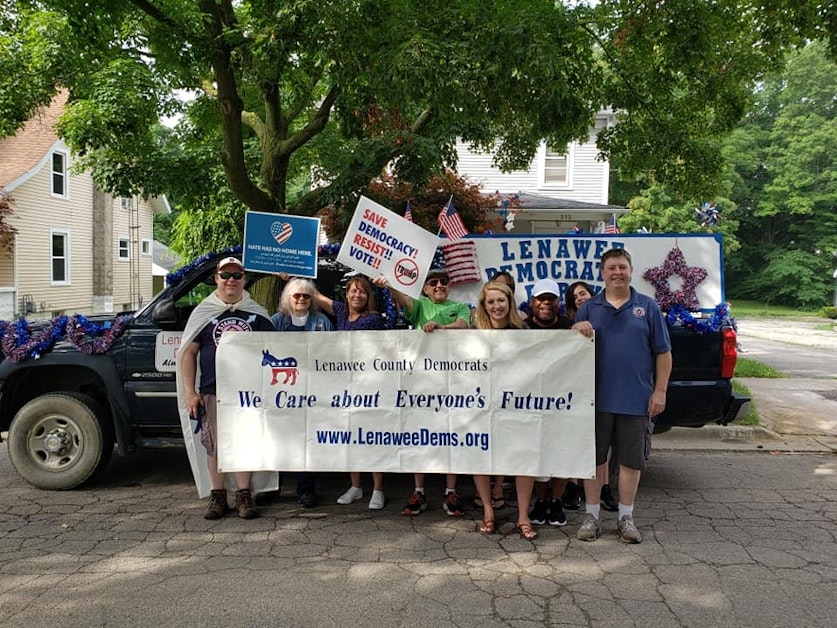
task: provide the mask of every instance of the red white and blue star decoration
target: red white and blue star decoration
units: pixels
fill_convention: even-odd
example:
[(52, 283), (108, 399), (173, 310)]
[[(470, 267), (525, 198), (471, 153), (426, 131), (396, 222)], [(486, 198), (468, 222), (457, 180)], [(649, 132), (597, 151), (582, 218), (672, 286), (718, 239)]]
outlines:
[[(706, 268), (687, 266), (682, 250), (675, 246), (668, 254), (662, 266), (647, 268), (643, 274), (643, 278), (655, 287), (655, 300), (663, 311), (668, 311), (674, 306), (681, 306), (689, 311), (695, 311), (701, 308), (695, 292), (696, 288), (707, 276)], [(682, 278), (682, 287), (678, 290), (672, 290), (669, 281), (674, 274)]]
[(722, 207), (718, 206), (713, 202), (702, 202), (701, 205), (694, 210), (697, 216), (697, 219), (702, 227), (714, 227), (720, 217)]
[(514, 228), (514, 222), (516, 214), (519, 212), (519, 209), (511, 206), (511, 200), (519, 201), (520, 197), (516, 194), (504, 199), (498, 203), (497, 212), (500, 217), (502, 225), (505, 231), (512, 231)]

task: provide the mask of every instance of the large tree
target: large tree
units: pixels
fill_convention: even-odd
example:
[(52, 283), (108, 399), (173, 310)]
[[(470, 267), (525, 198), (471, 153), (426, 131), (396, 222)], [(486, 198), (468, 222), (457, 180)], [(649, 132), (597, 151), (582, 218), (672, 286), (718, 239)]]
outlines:
[[(406, 181), (420, 183), (455, 162), (454, 139), (459, 136), (479, 147), (496, 149), (499, 166), (511, 168), (528, 164), (542, 138), (559, 147), (586, 134), (595, 113), (604, 106), (619, 110), (619, 125), (600, 136), (600, 146), (628, 176), (647, 175), (685, 193), (704, 196), (718, 180), (717, 140), (741, 117), (751, 83), (779, 62), (783, 48), (817, 32), (834, 35), (835, 13), (829, 3), (800, 3), (795, 0), (611, 0), (589, 5), (548, 0), (44, 0), (6, 0), (0, 14), (0, 135), (11, 133), (60, 89), (70, 89), (71, 99), (60, 126), (63, 137), (93, 171), (99, 186), (116, 194), (167, 192), (186, 206), (313, 213), (328, 205), (340, 209), (387, 165)], [(160, 115), (184, 115), (175, 133), (161, 134), (154, 127)], [(299, 184), (313, 173), (315, 186)], [(191, 95), (184, 105), (180, 89)]]
[(741, 250), (729, 258), (729, 265), (732, 293), (793, 304), (822, 305), (828, 302), (831, 292), (832, 251), (837, 251), (837, 110), (834, 103), (837, 92), (837, 64), (828, 58), (826, 47), (822, 42), (814, 42), (790, 56), (784, 70), (768, 76), (758, 87), (753, 108), (727, 141), (724, 149), (730, 168), (728, 173), (729, 195), (739, 204)]

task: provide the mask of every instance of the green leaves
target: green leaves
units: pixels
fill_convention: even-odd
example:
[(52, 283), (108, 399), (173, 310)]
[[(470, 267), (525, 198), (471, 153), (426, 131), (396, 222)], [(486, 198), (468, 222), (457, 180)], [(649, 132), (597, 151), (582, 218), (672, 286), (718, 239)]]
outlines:
[(833, 97), (837, 92), (837, 65), (828, 58), (825, 43), (814, 42), (789, 57), (785, 70), (768, 76), (755, 94), (755, 107), (726, 143), (725, 153), (732, 167), (728, 177), (733, 197), (739, 199), (742, 249), (729, 260), (733, 290), (785, 303), (813, 307), (829, 300), (832, 267), (830, 251), (837, 250), (837, 110)]
[[(222, 214), (244, 206), (261, 211), (289, 211), (312, 214), (331, 204), (346, 205), (388, 166), (401, 181), (420, 186), (452, 164), (455, 138), (496, 151), (496, 163), (505, 170), (526, 167), (542, 139), (557, 147), (586, 136), (594, 116), (604, 107), (617, 112), (619, 124), (599, 135), (599, 147), (626, 178), (665, 186), (678, 199), (711, 198), (721, 191), (723, 164), (720, 143), (743, 113), (754, 85), (781, 62), (785, 49), (815, 34), (833, 34), (834, 14), (828, 3), (755, 0), (603, 0), (592, 6), (541, 0), (296, 0), (133, 1), (115, 0), (8, 0), (0, 10), (0, 80), (10, 88), (0, 90), (0, 134), (12, 133), (60, 88), (70, 89), (72, 99), (59, 129), (101, 187), (117, 194), (168, 192), (189, 210), (215, 203)], [(798, 169), (764, 184), (759, 212), (786, 204), (798, 212), (808, 211), (794, 190), (800, 186), (816, 206), (829, 200), (828, 160), (803, 146), (809, 157)], [(169, 135), (153, 131), (159, 117), (178, 110), (177, 89), (200, 98), (184, 108), (181, 128)], [(782, 103), (770, 101), (763, 116)], [(828, 136), (817, 139), (830, 148)]]

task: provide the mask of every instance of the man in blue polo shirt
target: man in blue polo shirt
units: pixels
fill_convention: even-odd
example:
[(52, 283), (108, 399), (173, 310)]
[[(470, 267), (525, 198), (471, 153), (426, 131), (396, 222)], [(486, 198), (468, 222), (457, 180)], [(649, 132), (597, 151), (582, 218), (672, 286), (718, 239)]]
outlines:
[(667, 387), (672, 367), (671, 346), (667, 325), (660, 309), (654, 300), (630, 287), (632, 268), (630, 253), (617, 247), (604, 252), (601, 261), (601, 272), (606, 288), (581, 306), (572, 327), (589, 338), (595, 335), (596, 349), (596, 478), (584, 481), (587, 517), (576, 533), (577, 539), (593, 542), (601, 534), (600, 513), (600, 488), (607, 475), (607, 451), (612, 445), (617, 453), (619, 465), (618, 493), (619, 497), (617, 534), (624, 543), (640, 543), (642, 538), (633, 521), (633, 507), (642, 471), (647, 467), (654, 418), (665, 410)]

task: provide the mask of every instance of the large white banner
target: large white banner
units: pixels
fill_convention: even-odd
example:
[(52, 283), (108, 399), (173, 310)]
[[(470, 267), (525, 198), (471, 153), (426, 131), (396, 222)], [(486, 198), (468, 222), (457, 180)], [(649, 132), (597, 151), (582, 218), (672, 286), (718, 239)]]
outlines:
[(590, 477), (594, 474), (594, 341), (568, 330), (469, 330), (429, 333), (406, 331), (377, 331), (224, 334), (217, 352), (219, 468), (226, 472), (249, 470), (371, 471)]
[[(574, 281), (586, 281), (597, 293), (604, 285), (600, 272), (600, 261), (603, 253), (613, 247), (626, 248), (631, 255), (633, 263), (632, 285), (641, 293), (654, 297), (656, 287), (642, 277), (647, 269), (659, 269), (659, 273), (665, 277), (667, 287), (673, 291), (681, 290), (685, 277), (699, 269), (706, 270), (706, 277), (695, 286), (695, 295), (702, 311), (711, 311), (724, 300), (723, 265), (723, 240), (719, 234), (624, 234), (554, 235), (526, 234), (528, 235), (476, 236), (471, 239), (475, 244), (481, 281), (457, 286), (452, 291), (449, 298), (475, 304), (480, 287), (498, 272), (508, 270), (516, 281), (516, 299), (518, 303), (528, 301), (534, 283), (545, 278), (556, 280), (563, 292)], [(678, 252), (682, 257), (682, 264), (674, 264), (671, 256)]]
[(439, 238), (421, 227), (407, 220), (368, 198), (361, 196), (337, 257), (337, 261), (372, 278), (383, 273), (392, 287), (414, 298), (421, 297), (424, 279), (433, 259)]

